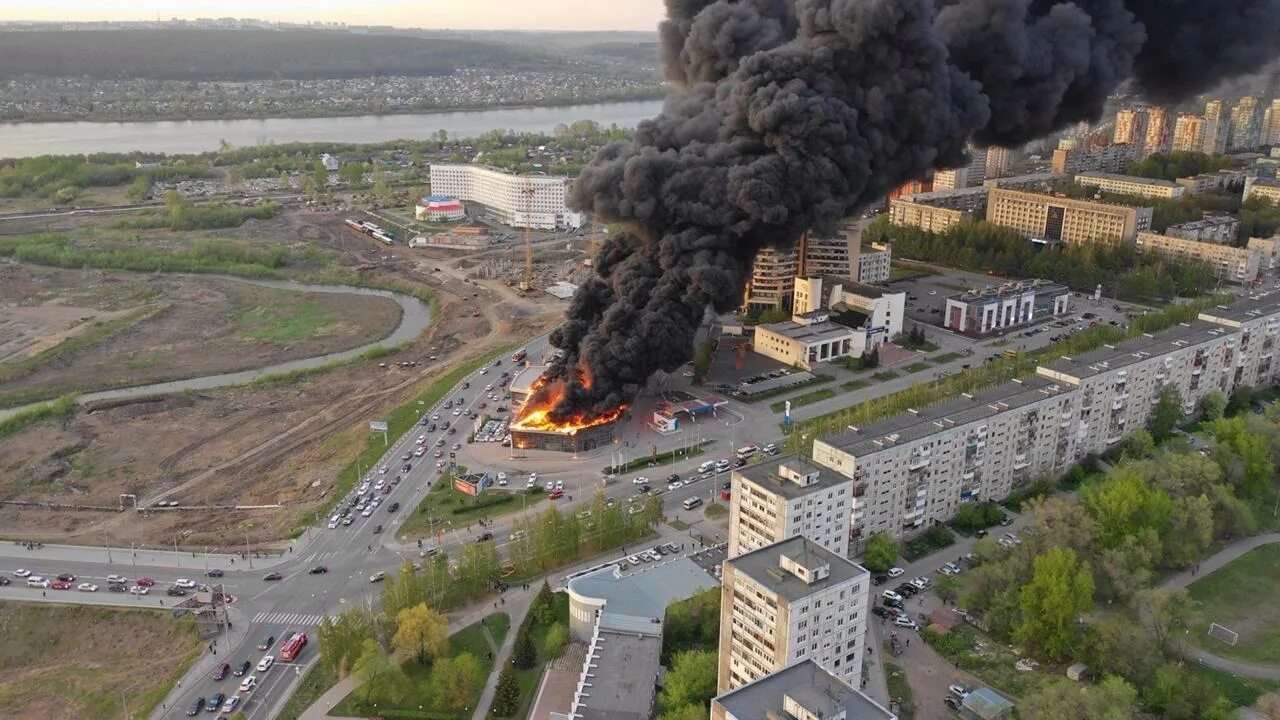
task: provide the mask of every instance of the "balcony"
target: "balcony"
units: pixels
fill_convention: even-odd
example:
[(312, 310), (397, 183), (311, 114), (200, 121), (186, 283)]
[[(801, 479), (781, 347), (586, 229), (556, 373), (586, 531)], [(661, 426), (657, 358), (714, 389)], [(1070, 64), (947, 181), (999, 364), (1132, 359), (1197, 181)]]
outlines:
[(1014, 465), (1014, 470), (1022, 469), (1028, 467), (1030, 463), (1027, 455), (1024, 454), (1015, 456)]
[(1117, 398), (1112, 401), (1111, 408), (1114, 412), (1120, 410), (1124, 407), (1125, 403), (1124, 399), (1120, 398)]
[(962, 480), (967, 481), (971, 480), (975, 477), (976, 473), (974, 470), (969, 470), (962, 473)]
[(1119, 434), (1111, 435), (1105, 438), (1105, 444), (1111, 445), (1119, 442), (1124, 439), (1124, 435), (1123, 430), (1117, 433)]
[(922, 469), (928, 466), (931, 461), (929, 457), (914, 457), (909, 461), (908, 468), (910, 471), (914, 471)]

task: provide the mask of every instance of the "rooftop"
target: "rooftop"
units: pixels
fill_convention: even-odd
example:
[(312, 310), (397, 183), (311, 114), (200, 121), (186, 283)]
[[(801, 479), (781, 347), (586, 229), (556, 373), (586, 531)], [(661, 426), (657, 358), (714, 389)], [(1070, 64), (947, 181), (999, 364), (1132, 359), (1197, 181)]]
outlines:
[(546, 372), (548, 365), (531, 365), (517, 371), (512, 378), (509, 388), (513, 394), (530, 393), (535, 382)]
[[(790, 602), (798, 600), (849, 581), (867, 577), (868, 571), (829, 551), (808, 539), (801, 536), (796, 536), (724, 561), (738, 572)], [(830, 573), (823, 579), (807, 583), (790, 573), (781, 570), (783, 557), (789, 558), (804, 566), (827, 565)]]
[[(804, 496), (817, 491), (825, 490), (850, 480), (832, 470), (823, 468), (805, 459), (797, 454), (790, 454), (769, 458), (763, 461), (734, 470), (733, 474), (764, 488), (770, 492), (788, 499)], [(802, 474), (819, 473), (817, 481), (807, 487), (803, 487), (780, 476), (778, 471), (780, 465), (785, 465), (791, 470)]]
[(1013, 281), (997, 286), (970, 290), (950, 296), (946, 299), (967, 303), (982, 300), (997, 300), (1008, 296), (1025, 294), (1031, 292), (1039, 294), (1057, 296), (1070, 293), (1070, 289), (1066, 286), (1058, 283), (1044, 280), (1035, 279), (1024, 281)]
[(1199, 319), (1210, 322), (1221, 321), (1234, 325), (1267, 316), (1280, 314), (1280, 292), (1254, 295), (1230, 305), (1208, 308), (1200, 314)]
[(713, 699), (713, 703), (720, 705), (733, 720), (774, 720), (786, 716), (783, 711), (784, 698), (790, 697), (820, 717), (830, 717), (840, 710), (844, 711), (846, 720), (894, 720), (897, 716), (865, 695), (824, 670), (811, 660), (807, 659), (770, 674)]
[(758, 326), (776, 334), (804, 343), (814, 343), (837, 339), (850, 335), (853, 331), (848, 327), (828, 321), (805, 325), (789, 321), (775, 323)]
[(665, 615), (667, 606), (676, 601), (690, 597), (698, 592), (716, 586), (716, 581), (704, 570), (686, 557), (654, 566), (646, 566), (645, 570), (625, 576), (621, 576), (616, 565), (610, 565), (597, 571), (576, 577), (569, 581), (568, 590), (571, 594), (604, 601), (600, 623), (602, 628), (630, 631), (636, 635), (636, 628), (644, 630), (647, 625), (660, 636), (661, 630), (660, 622)]
[(1185, 347), (1192, 347), (1213, 341), (1229, 331), (1221, 325), (1203, 320), (1196, 320), (1189, 323), (1180, 324), (1153, 334), (1147, 334), (1112, 345), (1107, 345), (1082, 355), (1071, 357), (1065, 356), (1041, 366), (1041, 370), (1059, 373), (1072, 378), (1083, 379), (1105, 372), (1124, 368)]
[(577, 717), (581, 720), (647, 720), (652, 713), (662, 642), (661, 635), (638, 635), (634, 633), (601, 630), (594, 654), (588, 660), (589, 665), (587, 683), (578, 697)]
[(860, 457), (908, 443), (961, 426), (987, 419), (1012, 408), (1024, 407), (1056, 396), (1069, 389), (1045, 378), (1034, 376), (1002, 384), (971, 396), (967, 394), (951, 402), (918, 409), (859, 428), (851, 426), (847, 430), (821, 439), (824, 443), (856, 457)]
[(1160, 187), (1173, 188), (1181, 187), (1178, 183), (1166, 180), (1111, 173), (1089, 171), (1076, 174), (1077, 181), (1080, 178), (1119, 181)]

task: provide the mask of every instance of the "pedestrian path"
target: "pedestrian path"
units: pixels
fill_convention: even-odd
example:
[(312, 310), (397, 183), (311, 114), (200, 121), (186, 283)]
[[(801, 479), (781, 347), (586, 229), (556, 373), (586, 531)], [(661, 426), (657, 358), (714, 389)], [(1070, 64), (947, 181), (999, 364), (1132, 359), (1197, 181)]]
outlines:
[(324, 617), (322, 614), (313, 614), (278, 612), (259, 612), (253, 617), (252, 622), (257, 623), (266, 623), (311, 626), (318, 625)]

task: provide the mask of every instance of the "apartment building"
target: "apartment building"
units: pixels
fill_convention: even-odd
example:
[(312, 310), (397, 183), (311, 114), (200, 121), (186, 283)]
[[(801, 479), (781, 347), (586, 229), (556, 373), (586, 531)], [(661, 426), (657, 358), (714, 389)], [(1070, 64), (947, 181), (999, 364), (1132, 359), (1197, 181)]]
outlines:
[(1142, 158), (1143, 146), (1136, 144), (1108, 144), (1083, 147), (1061, 147), (1055, 150), (1051, 159), (1051, 169), (1053, 173), (1072, 174), (1093, 171), (1120, 173), (1126, 170), (1129, 164)]
[(1240, 220), (1232, 215), (1209, 216), (1203, 219), (1169, 226), (1165, 231), (1165, 235), (1182, 239), (1195, 241), (1230, 245), (1235, 243), (1240, 226)]
[[(946, 232), (960, 223), (975, 220), (974, 211), (933, 205), (921, 199), (926, 195), (932, 195), (937, 193), (928, 193), (908, 198), (901, 198), (890, 201), (889, 218), (894, 225), (916, 227), (929, 232), (941, 234)], [(971, 188), (972, 192), (966, 193), (966, 197), (985, 200), (987, 192), (982, 188)]]
[(1010, 161), (1010, 151), (1006, 148), (995, 146), (986, 147), (986, 163), (984, 169), (984, 176), (987, 180), (1004, 177), (1008, 172)]
[(730, 524), (727, 557), (731, 558), (800, 535), (841, 557), (847, 556), (852, 504), (852, 481), (830, 470), (825, 470), (795, 454), (771, 458), (734, 470), (731, 476)]
[(970, 187), (981, 186), (986, 178), (987, 153), (985, 149), (969, 145), (966, 150), (971, 161), (965, 166), (951, 169), (939, 170), (934, 173), (933, 186), (933, 191), (962, 189)]
[(1143, 153), (1143, 158), (1155, 154), (1169, 152), (1171, 130), (1168, 111), (1163, 106), (1152, 106), (1147, 109), (1147, 123)]
[(1179, 199), (1186, 193), (1186, 188), (1171, 181), (1098, 172), (1085, 172), (1075, 175), (1075, 184), (1094, 187), (1104, 192), (1160, 199)]
[(1206, 103), (1204, 115), (1205, 124), (1203, 145), (1201, 151), (1207, 154), (1222, 154), (1226, 152), (1231, 133), (1231, 115), (1223, 100), (1211, 100)]
[(1250, 177), (1245, 180), (1244, 195), (1245, 201), (1255, 197), (1268, 200), (1273, 204), (1280, 205), (1280, 180), (1262, 177)]
[(1152, 208), (1138, 208), (1092, 201), (1076, 200), (1036, 193), (993, 188), (989, 194), (986, 218), (988, 222), (1017, 230), (1033, 238), (1072, 243), (1094, 243), (1115, 245), (1133, 242), (1137, 233), (1148, 230), (1151, 224)]
[(1205, 117), (1181, 112), (1175, 122), (1171, 146), (1171, 151), (1198, 152), (1203, 150), (1206, 125)]
[(717, 691), (723, 695), (802, 660), (811, 660), (851, 687), (860, 687), (870, 581), (869, 572), (804, 537), (793, 537), (726, 560), (723, 565), (720, 645)]
[(752, 267), (752, 274), (747, 286), (744, 304), (749, 311), (754, 312), (775, 308), (788, 309), (798, 268), (797, 253), (793, 250), (788, 250), (766, 247), (758, 252)]
[(1260, 257), (1260, 265), (1259, 270), (1260, 274), (1272, 274), (1280, 267), (1280, 237), (1272, 237), (1270, 238), (1249, 238), (1247, 247), (1258, 252)]
[(1257, 278), (1261, 265), (1261, 253), (1257, 250), (1210, 242), (1205, 242), (1151, 233), (1139, 233), (1136, 243), (1138, 247), (1168, 257), (1199, 262), (1210, 265), (1219, 281), (1247, 284), (1253, 283)]
[(1037, 479), (1061, 474), (1088, 455), (1102, 453), (1145, 424), (1165, 387), (1177, 390), (1189, 414), (1214, 389), (1229, 393), (1242, 386), (1267, 387), (1280, 380), (1273, 357), (1280, 330), (1280, 296), (1253, 298), (1203, 313), (1197, 320), (1072, 357), (1063, 357), (1040, 366), (1035, 375), (935, 406), (911, 410), (899, 416), (815, 440), (812, 461), (853, 480), (854, 505), (850, 531), (855, 539), (880, 531), (898, 537), (911, 535), (951, 518), (962, 502), (999, 499)]
[(1145, 108), (1123, 108), (1117, 112), (1112, 141), (1116, 144), (1142, 144), (1145, 140), (1147, 120), (1147, 113)]
[(861, 252), (861, 237), (862, 227), (860, 223), (849, 223), (836, 236), (822, 237), (812, 234), (807, 234), (801, 239), (797, 257), (796, 276), (815, 275), (825, 275), (855, 279)]
[(1244, 96), (1231, 109), (1231, 132), (1228, 147), (1235, 151), (1251, 151), (1257, 149), (1260, 143), (1263, 117), (1263, 108), (1258, 97)]
[(856, 279), (861, 283), (868, 284), (883, 283), (889, 281), (891, 277), (892, 255), (892, 245), (887, 243), (878, 243), (874, 242), (869, 245), (870, 249), (861, 248), (857, 259), (857, 274)]
[(581, 226), (582, 214), (569, 211), (566, 201), (571, 182), (567, 176), (523, 175), (479, 165), (434, 163), (429, 167), (432, 193), (482, 205), (497, 222), (514, 227), (530, 227), (537, 229), (575, 228)]
[(710, 720), (897, 720), (897, 715), (885, 708), (854, 687), (828, 672), (811, 660), (805, 660), (760, 678), (737, 689), (720, 695), (712, 700)]
[(1236, 170), (1224, 169), (1213, 173), (1204, 173), (1194, 176), (1178, 178), (1175, 182), (1188, 188), (1189, 192), (1194, 195), (1226, 189), (1233, 185), (1244, 183), (1248, 174), (1243, 170)]
[(1272, 100), (1264, 112), (1263, 116), (1262, 127), (1260, 134), (1260, 143), (1263, 145), (1275, 146), (1280, 144), (1280, 97)]

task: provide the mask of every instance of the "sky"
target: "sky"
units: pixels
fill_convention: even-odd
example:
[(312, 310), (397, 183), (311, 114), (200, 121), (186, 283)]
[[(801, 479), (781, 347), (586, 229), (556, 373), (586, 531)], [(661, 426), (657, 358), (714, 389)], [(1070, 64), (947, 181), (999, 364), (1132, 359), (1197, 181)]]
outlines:
[(663, 0), (129, 0), (0, 0), (0, 20), (68, 21), (147, 20), (177, 18), (218, 17), (242, 17), (295, 22), (319, 21), (429, 28), (555, 30), (654, 30), (663, 13)]

